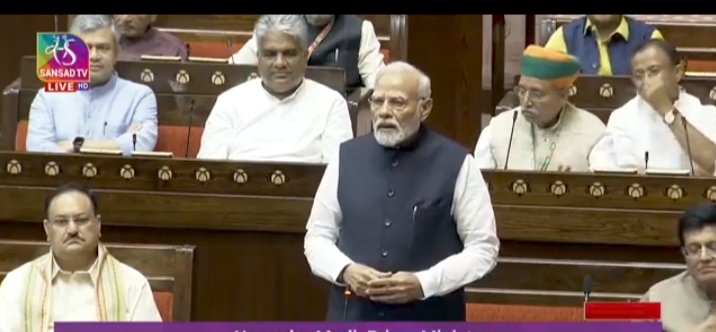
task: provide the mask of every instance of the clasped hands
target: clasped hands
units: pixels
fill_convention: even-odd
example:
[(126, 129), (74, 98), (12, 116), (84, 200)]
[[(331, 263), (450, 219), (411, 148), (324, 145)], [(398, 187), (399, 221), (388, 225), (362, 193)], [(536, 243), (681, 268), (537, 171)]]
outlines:
[(373, 301), (391, 304), (401, 304), (410, 302), (420, 300), (424, 297), (422, 287), (417, 277), (414, 273), (406, 272), (388, 273), (390, 272), (381, 272), (367, 266), (360, 264), (351, 264), (343, 271), (343, 280), (357, 296), (368, 298)]

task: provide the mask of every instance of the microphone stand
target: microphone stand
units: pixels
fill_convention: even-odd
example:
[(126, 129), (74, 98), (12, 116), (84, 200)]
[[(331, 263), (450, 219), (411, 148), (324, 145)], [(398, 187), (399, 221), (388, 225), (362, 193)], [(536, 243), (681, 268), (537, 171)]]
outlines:
[(508, 169), (508, 165), (511, 151), (511, 146), (513, 139), (514, 131), (518, 114), (518, 112), (516, 109), (513, 113), (511, 130), (510, 133), (507, 151), (507, 154), (505, 159), (504, 168), (502, 169), (506, 170)]

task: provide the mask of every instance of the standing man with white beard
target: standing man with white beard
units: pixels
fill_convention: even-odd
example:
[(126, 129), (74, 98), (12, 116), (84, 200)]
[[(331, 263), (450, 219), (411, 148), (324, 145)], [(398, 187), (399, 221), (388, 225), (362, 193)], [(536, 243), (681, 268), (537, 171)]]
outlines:
[[(308, 25), (308, 66), (332, 67), (343, 68), (346, 74), (347, 96), (358, 87), (373, 88), (376, 74), (384, 65), (383, 56), (380, 52), (380, 42), (377, 37), (372, 23), (355, 15), (303, 15)], [(229, 59), (229, 64), (256, 65), (258, 61), (258, 51), (255, 34), (241, 49)]]
[(494, 216), (488, 191), (475, 160), (466, 149), (431, 130), (423, 124), (431, 112), (432, 105), (430, 79), (411, 65), (401, 62), (394, 62), (380, 70), (376, 77), (376, 85), (370, 101), (373, 119), (374, 135), (365, 135), (343, 143), (338, 154), (329, 164), (317, 191), (308, 223), (304, 246), (307, 259), (314, 274), (334, 284), (326, 318), (331, 321), (463, 321), (466, 317), (463, 286), (483, 277), (494, 268), (499, 249)]

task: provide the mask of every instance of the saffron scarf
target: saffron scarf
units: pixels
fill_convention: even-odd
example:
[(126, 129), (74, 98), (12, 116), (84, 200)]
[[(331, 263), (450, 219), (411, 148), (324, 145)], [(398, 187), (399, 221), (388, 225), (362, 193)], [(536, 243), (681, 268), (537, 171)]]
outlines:
[[(25, 295), (24, 318), (25, 332), (47, 332), (53, 330), (54, 322), (51, 321), (53, 268), (53, 256), (51, 252), (33, 261), (28, 279)], [(96, 289), (97, 302), (99, 321), (103, 322), (110, 321), (126, 321), (126, 310), (124, 288), (119, 273), (119, 262), (112, 256), (108, 252), (105, 247), (99, 244), (97, 267), (99, 271)]]

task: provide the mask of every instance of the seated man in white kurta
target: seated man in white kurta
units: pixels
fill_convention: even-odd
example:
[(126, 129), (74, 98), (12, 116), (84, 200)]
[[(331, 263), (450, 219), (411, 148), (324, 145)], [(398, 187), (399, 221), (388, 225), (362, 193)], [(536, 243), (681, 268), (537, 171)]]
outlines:
[(352, 138), (352, 129), (347, 104), (341, 94), (321, 84), (304, 77), (307, 65), (306, 22), (301, 15), (265, 15), (257, 22), (255, 30), (258, 48), (258, 67), (261, 78), (246, 82), (227, 91), (220, 95), (206, 123), (198, 155), (199, 159), (265, 161), (320, 163), (327, 163), (337, 151), (341, 143)]
[(8, 273), (0, 286), (0, 332), (46, 332), (54, 330), (54, 322), (100, 322), (111, 321), (162, 322), (161, 317), (155, 303), (149, 283), (141, 273), (115, 259), (100, 243), (101, 218), (98, 213), (97, 200), (93, 193), (83, 187), (75, 185), (65, 185), (56, 189), (45, 202), (46, 216), (44, 227), (47, 238), (51, 246), (50, 252)]
[(660, 170), (692, 172), (692, 166), (695, 174), (701, 176), (710, 176), (714, 174), (716, 155), (716, 107), (709, 105), (702, 105), (698, 98), (681, 90), (678, 83), (684, 76), (684, 61), (679, 57), (675, 47), (664, 40), (651, 40), (636, 51), (632, 58), (632, 79), (636, 86), (638, 92), (637, 96), (612, 113), (608, 122), (606, 134), (593, 150), (590, 160), (594, 168), (636, 169), (641, 172), (648, 170)]
[(518, 88), (521, 106), (509, 111), (504, 112), (493, 118), (488, 126), (484, 128), (477, 143), (474, 154), (481, 169), (493, 169), (589, 172), (588, 156), (593, 147), (603, 135), (605, 127), (600, 119), (587, 111), (578, 108), (568, 102), (569, 90), (579, 75), (580, 65), (573, 56), (532, 45), (525, 50), (521, 62), (521, 76)]

